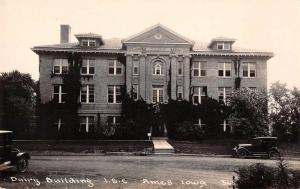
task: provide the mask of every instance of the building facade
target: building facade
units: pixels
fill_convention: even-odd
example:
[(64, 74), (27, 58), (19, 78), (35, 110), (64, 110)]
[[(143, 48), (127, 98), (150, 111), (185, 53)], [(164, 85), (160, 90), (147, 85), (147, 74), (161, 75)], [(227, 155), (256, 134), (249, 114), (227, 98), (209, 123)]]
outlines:
[[(72, 53), (79, 53), (83, 59), (81, 69), (81, 82), (82, 86), (79, 99), (81, 106), (78, 112), (80, 117), (81, 131), (92, 132), (96, 122), (103, 124), (118, 124), (121, 111), (121, 92), (122, 86), (126, 86), (126, 90), (135, 99), (142, 99), (149, 103), (165, 103), (168, 99), (191, 100), (196, 104), (201, 103), (202, 98), (208, 96), (226, 102), (226, 96), (237, 86), (237, 78), (241, 78), (239, 83), (240, 87), (246, 87), (261, 90), (267, 90), (267, 60), (272, 57), (273, 53), (239, 48), (234, 46), (235, 39), (219, 37), (211, 40), (210, 44), (205, 44), (189, 40), (162, 25), (158, 24), (126, 39), (104, 39), (98, 34), (89, 33), (74, 35), (79, 42), (69, 43), (70, 29), (69, 25), (61, 25), (61, 43), (56, 45), (37, 46), (31, 49), (39, 55), (40, 88), (41, 102), (46, 103), (52, 100), (58, 103), (64, 103), (66, 94), (61, 75), (68, 73), (68, 66), (67, 54)], [(61, 123), (58, 119), (58, 130)], [(168, 86), (171, 90), (168, 94)]]

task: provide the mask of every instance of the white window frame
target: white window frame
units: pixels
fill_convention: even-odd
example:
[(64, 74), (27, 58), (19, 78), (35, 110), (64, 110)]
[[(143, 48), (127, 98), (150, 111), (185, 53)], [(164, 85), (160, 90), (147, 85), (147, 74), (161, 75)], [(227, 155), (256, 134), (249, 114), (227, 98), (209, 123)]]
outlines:
[(112, 117), (113, 122), (111, 123), (114, 125), (116, 125), (121, 124), (116, 122), (117, 118), (121, 119), (119, 118), (122, 116), (107, 116), (107, 125), (109, 125), (109, 121), (108, 123), (109, 117)]
[[(133, 85), (132, 86), (132, 96), (134, 100), (138, 100), (139, 98), (139, 85), (135, 84)], [(135, 89), (136, 96), (136, 98), (134, 98), (133, 93), (134, 95), (134, 91)], [(135, 88), (135, 87), (136, 87), (137, 88)]]
[[(115, 59), (113, 60), (109, 60), (108, 63), (108, 75), (123, 75), (123, 64)], [(121, 68), (121, 73), (117, 73), (117, 68)], [(113, 68), (113, 73), (110, 73), (109, 70), (111, 68)], [(110, 66), (110, 61), (113, 61), (113, 66)], [(117, 64), (119, 63), (120, 65)]]
[[(220, 97), (220, 93), (219, 95), (220, 90), (219, 89), (222, 89), (223, 96), (222, 94), (224, 104), (227, 105), (228, 101), (227, 103), (227, 98), (229, 94), (226, 93), (230, 93), (228, 90), (232, 91), (232, 88), (230, 87), (218, 87), (218, 98)], [(219, 100), (220, 103), (220, 99), (217, 100)]]
[[(229, 42), (219, 42), (215, 45), (217, 45), (217, 50), (231, 50), (231, 46)], [(218, 48), (220, 44), (221, 47), (222, 45), (222, 49), (220, 49)]]
[(200, 118), (198, 118), (197, 122), (198, 120), (198, 123), (193, 125), (197, 125), (201, 128), (207, 124), (203, 123), (202, 124), (202, 119)]
[[(151, 74), (158, 76), (163, 76), (164, 75), (163, 72), (163, 67), (162, 63), (158, 62), (157, 62), (153, 64), (153, 68), (152, 68), (154, 72)], [(157, 71), (159, 71), (159, 74), (157, 74)]]
[[(183, 98), (183, 86), (181, 85), (177, 85), (177, 87), (176, 96), (178, 100), (182, 100)], [(179, 98), (179, 94), (181, 94), (181, 98)], [(181, 90), (182, 91), (179, 90), (180, 88)]]
[[(164, 88), (162, 87), (152, 87), (152, 102), (155, 103), (163, 103), (164, 101)], [(160, 90), (162, 93), (162, 101), (160, 101)], [(154, 99), (154, 95), (156, 92), (156, 102)]]
[[(197, 62), (192, 62), (192, 76), (195, 77), (206, 77), (207, 75), (206, 69), (201, 69), (202, 64), (204, 67), (206, 63), (207, 62), (201, 61)], [(195, 74), (194, 70), (198, 70), (198, 75), (195, 75)], [(205, 71), (205, 75), (200, 74), (203, 73), (200, 71), (204, 70)]]
[[(87, 68), (87, 73), (82, 73), (82, 69), (81, 67), (81, 72), (80, 70), (82, 76), (83, 75), (95, 75), (96, 70), (95, 67), (96, 67), (95, 64), (95, 59), (83, 59), (87, 61), (86, 70)], [(90, 68), (93, 67), (94, 67), (94, 73), (90, 73)], [(90, 61), (93, 61), (94, 65), (95, 66), (90, 66)]]
[[(257, 74), (257, 64), (254, 62), (243, 62), (242, 65), (242, 77), (245, 78), (256, 78)], [(253, 77), (250, 76), (251, 66), (252, 65), (254, 65), (255, 76)], [(243, 66), (246, 65), (247, 65), (247, 73), (248, 71), (247, 76), (244, 76), (243, 71), (244, 73)]]
[(56, 122), (53, 124), (57, 126), (57, 131), (59, 132), (61, 129), (62, 125), (64, 125), (64, 124), (61, 120), (61, 118), (58, 118), (57, 122)]
[[(82, 45), (82, 46), (86, 46), (84, 45), (83, 44), (85, 42), (87, 42), (87, 46), (90, 47), (96, 47), (97, 43), (96, 45), (96, 41), (95, 39), (82, 39)], [(91, 43), (94, 43), (95, 45), (91, 45)]]
[[(201, 104), (201, 98), (202, 96), (206, 97), (205, 91), (202, 95), (201, 90), (203, 90), (205, 86), (193, 86), (192, 90), (194, 91), (194, 88), (198, 88), (198, 93), (197, 94), (193, 93), (192, 100), (194, 105), (195, 104)], [(194, 96), (198, 96), (198, 102), (196, 103), (194, 100)]]
[[(61, 68), (66, 67), (67, 67), (67, 71), (69, 69), (68, 60), (68, 59), (59, 58), (55, 58), (53, 61), (53, 66), (52, 70), (53, 74), (66, 74), (68, 73), (63, 73), (62, 71), (63, 69)], [(56, 73), (54, 67), (55, 67), (58, 66), (59, 68), (59, 73)], [(56, 60), (58, 60), (59, 65), (55, 65)], [(68, 66), (63, 66), (63, 62), (64, 64), (66, 61), (67, 65)]]
[[(122, 89), (120, 85), (109, 85), (107, 88), (107, 103), (110, 104), (120, 104), (123, 102), (119, 101), (121, 102), (117, 102), (117, 92), (116, 94), (117, 88), (120, 88), (120, 95), (122, 95), (121, 93), (121, 89)], [(109, 102), (109, 87), (113, 87), (113, 102)]]
[[(229, 126), (230, 126), (229, 121), (225, 119), (224, 121), (223, 119), (223, 123), (219, 124), (223, 127), (223, 132), (226, 132)], [(228, 123), (227, 124), (227, 122), (228, 122)]]
[[(220, 62), (216, 63), (218, 64), (218, 74), (217, 72), (218, 76), (218, 77), (223, 78), (231, 78), (232, 76), (232, 62)], [(229, 69), (230, 73), (230, 76), (226, 76), (226, 64), (230, 64), (230, 71)], [(223, 76), (220, 76), (219, 73), (219, 64), (222, 64), (223, 66), (223, 70), (222, 68), (223, 74)]]
[[(53, 92), (52, 99), (54, 99), (54, 95), (57, 94), (58, 94), (59, 99), (58, 97), (58, 103), (66, 103), (62, 101), (62, 95), (66, 95), (68, 93), (64, 92), (66, 93), (62, 93), (62, 89), (63, 85), (61, 84), (57, 84), (53, 85)], [(57, 93), (54, 92), (54, 87), (57, 86), (59, 87), (59, 92)]]
[[(139, 61), (133, 61), (133, 65), (132, 70), (133, 75), (139, 75)], [(135, 67), (137, 69), (137, 73), (135, 73)]]
[[(80, 122), (79, 132), (82, 132), (81, 128), (82, 129), (81, 125), (82, 126), (83, 125), (85, 129), (84, 132), (89, 133), (90, 129), (90, 126), (95, 124), (95, 116), (79, 116), (85, 118), (85, 124), (83, 124)], [(90, 121), (92, 122), (89, 121), (90, 119), (90, 118), (94, 119)]]
[[(179, 76), (183, 76), (184, 68), (184, 66), (183, 61), (177, 61), (177, 75)], [(180, 72), (181, 69), (181, 74)]]
[[(81, 87), (80, 94), (80, 102), (86, 104), (96, 103), (95, 102), (95, 85), (85, 84), (86, 85), (82, 85), (86, 87), (86, 101), (84, 102), (82, 102), (82, 89)], [(90, 98), (89, 100), (91, 90), (89, 89), (92, 87), (94, 88), (92, 96), (93, 94), (94, 98), (94, 101), (92, 102), (90, 102)]]

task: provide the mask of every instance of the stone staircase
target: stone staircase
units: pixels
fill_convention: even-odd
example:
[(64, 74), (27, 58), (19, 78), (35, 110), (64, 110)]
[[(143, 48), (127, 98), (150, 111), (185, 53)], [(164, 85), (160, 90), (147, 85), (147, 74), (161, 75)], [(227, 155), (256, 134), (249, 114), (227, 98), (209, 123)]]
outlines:
[(154, 153), (174, 153), (174, 148), (167, 142), (167, 138), (165, 137), (154, 137), (152, 140), (154, 147)]

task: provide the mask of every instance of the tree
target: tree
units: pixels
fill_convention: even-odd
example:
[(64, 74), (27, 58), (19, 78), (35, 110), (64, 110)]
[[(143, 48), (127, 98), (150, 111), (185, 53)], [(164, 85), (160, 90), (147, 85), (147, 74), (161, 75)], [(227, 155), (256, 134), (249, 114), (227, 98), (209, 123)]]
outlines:
[(296, 141), (298, 134), (300, 126), (300, 92), (296, 87), (292, 90), (288, 89), (285, 83), (276, 82), (271, 85), (269, 99), (270, 97), (270, 113), (269, 118), (270, 116), (271, 125), (273, 129), (273, 135), (277, 136), (282, 140), (289, 140)]
[(1, 73), (0, 78), (1, 82), (3, 86), (3, 92), (4, 114), (3, 123), (5, 129), (12, 130), (17, 137), (24, 137), (28, 136), (28, 134), (32, 132), (31, 126), (33, 126), (35, 122), (35, 102), (36, 86), (34, 81), (29, 74), (25, 74), (15, 70), (11, 72), (5, 73)]
[(246, 88), (241, 88), (243, 89), (233, 91), (228, 98), (229, 104), (231, 108), (231, 111), (229, 115), (229, 120), (233, 128), (233, 135), (241, 137), (248, 137), (248, 138), (256, 136), (263, 136), (268, 134), (268, 119), (267, 94), (264, 93), (257, 90), (253, 90)]

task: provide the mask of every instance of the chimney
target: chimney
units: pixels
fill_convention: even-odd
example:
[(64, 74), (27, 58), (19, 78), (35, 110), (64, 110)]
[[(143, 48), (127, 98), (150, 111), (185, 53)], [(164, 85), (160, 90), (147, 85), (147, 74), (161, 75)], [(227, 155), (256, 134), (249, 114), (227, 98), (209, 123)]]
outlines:
[(71, 27), (68, 25), (60, 25), (60, 43), (69, 43), (70, 36), (71, 32)]

